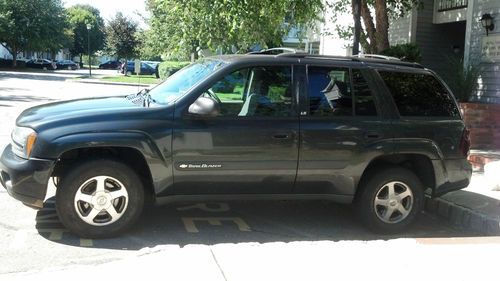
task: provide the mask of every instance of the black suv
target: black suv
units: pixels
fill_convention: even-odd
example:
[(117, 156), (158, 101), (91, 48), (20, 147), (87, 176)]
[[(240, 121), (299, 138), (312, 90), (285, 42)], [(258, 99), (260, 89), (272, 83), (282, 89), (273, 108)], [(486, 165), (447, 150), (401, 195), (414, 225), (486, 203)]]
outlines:
[(260, 54), (208, 57), (185, 67), (154, 88), (134, 95), (66, 101), (34, 107), (23, 112), (17, 119), (11, 142), (3, 152), (0, 165), (1, 181), (11, 196), (30, 206), (42, 208), (50, 177), (57, 186), (56, 206), (61, 222), (71, 231), (83, 237), (108, 237), (121, 233), (139, 218), (144, 205), (178, 201), (234, 199), (321, 199), (344, 203), (354, 203), (362, 221), (371, 229), (380, 232), (397, 232), (412, 222), (421, 210), (425, 192), (434, 197), (468, 186), (471, 175), (471, 167), (467, 160), (469, 145), (468, 133), (455, 100), (449, 89), (435, 73), (416, 64), (386, 59), (317, 56), (300, 53)]

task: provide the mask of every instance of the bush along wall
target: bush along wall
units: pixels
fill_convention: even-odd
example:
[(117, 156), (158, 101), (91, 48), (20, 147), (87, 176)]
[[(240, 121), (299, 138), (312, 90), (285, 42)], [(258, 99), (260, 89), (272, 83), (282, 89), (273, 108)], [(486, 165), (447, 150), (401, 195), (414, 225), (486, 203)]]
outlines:
[(160, 63), (158, 71), (159, 71), (159, 73), (160, 79), (164, 80), (179, 70), (186, 66), (190, 64), (190, 62), (188, 61), (167, 61)]
[(389, 48), (381, 52), (382, 56), (383, 55), (399, 58), (403, 61), (413, 62), (417, 62), (417, 63), (421, 61), (421, 53), (419, 48), (416, 44), (408, 43), (406, 44), (401, 44), (392, 46)]

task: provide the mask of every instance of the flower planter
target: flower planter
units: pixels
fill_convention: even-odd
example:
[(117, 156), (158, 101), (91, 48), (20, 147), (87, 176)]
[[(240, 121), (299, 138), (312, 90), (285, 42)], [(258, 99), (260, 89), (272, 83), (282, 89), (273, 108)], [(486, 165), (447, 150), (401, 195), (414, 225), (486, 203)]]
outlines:
[(466, 124), (470, 131), (471, 147), (472, 149), (491, 150), (500, 150), (500, 104), (472, 103), (460, 103), (460, 107)]

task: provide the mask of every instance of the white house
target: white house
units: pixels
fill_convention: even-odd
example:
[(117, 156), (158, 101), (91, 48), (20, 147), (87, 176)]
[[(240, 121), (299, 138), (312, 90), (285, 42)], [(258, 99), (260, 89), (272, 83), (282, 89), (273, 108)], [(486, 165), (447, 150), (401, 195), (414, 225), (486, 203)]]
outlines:
[(2, 45), (0, 45), (0, 58), (3, 59), (12, 59), (12, 57), (8, 50)]

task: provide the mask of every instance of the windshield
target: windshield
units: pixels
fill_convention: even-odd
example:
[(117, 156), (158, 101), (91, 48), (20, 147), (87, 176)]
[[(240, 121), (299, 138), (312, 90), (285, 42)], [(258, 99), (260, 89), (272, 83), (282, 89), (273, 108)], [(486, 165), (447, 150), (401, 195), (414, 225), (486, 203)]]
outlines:
[(161, 84), (151, 90), (150, 93), (151, 97), (159, 104), (168, 104), (175, 101), (195, 85), (202, 81), (212, 73), (224, 63), (223, 61), (215, 60), (203, 60), (190, 65), (178, 71)]

